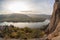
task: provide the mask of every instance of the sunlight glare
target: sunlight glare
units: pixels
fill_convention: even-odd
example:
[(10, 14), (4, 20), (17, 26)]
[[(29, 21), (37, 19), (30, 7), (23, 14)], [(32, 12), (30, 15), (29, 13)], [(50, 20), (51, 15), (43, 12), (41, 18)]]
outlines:
[(23, 11), (30, 10), (29, 6), (25, 3), (21, 2), (13, 2), (15, 3), (11, 3), (6, 6), (6, 9), (9, 10), (9, 11), (14, 13), (17, 12)]

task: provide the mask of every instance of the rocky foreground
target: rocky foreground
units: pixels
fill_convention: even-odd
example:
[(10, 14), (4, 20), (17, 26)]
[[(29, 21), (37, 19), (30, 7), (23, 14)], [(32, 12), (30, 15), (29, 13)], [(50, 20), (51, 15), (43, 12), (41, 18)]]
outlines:
[(60, 40), (60, 0), (55, 0), (53, 12), (49, 26), (46, 31), (48, 36), (47, 38), (50, 40)]
[(42, 38), (41, 38), (29, 39), (6, 39), (0, 38), (0, 40), (46, 40)]

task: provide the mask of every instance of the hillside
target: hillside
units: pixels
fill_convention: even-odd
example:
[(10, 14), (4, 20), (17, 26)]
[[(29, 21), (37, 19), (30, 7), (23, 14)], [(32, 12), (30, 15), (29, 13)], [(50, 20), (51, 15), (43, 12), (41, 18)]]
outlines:
[(51, 15), (43, 14), (30, 14), (27, 16), (35, 18), (41, 18), (50, 19)]
[(9, 21), (7, 22), (11, 21), (15, 22), (16, 21), (24, 21), (24, 19), (31, 18), (26, 15), (22, 14), (8, 14), (6, 15), (0, 15), (0, 21)]
[(23, 14), (19, 14), (15, 13), (17, 14), (12, 14), (0, 15), (0, 22), (5, 22), (3, 21), (12, 22), (40, 22), (45, 20), (46, 19), (50, 19), (50, 15), (45, 16), (47, 15), (41, 15), (33, 14), (29, 15), (31, 16)]

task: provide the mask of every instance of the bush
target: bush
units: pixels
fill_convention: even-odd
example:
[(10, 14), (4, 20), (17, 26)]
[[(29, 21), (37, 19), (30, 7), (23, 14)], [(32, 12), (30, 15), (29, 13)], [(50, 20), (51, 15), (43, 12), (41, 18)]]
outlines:
[(40, 28), (32, 29), (27, 27), (23, 28), (19, 28), (12, 26), (13, 27), (9, 26), (5, 26), (5, 30), (4, 28), (3, 31), (0, 31), (0, 37), (7, 37), (5, 36), (12, 38), (22, 38), (23, 39), (28, 38), (26, 39), (33, 38), (38, 38), (43, 37), (45, 33), (43, 33), (45, 32), (39, 29)]

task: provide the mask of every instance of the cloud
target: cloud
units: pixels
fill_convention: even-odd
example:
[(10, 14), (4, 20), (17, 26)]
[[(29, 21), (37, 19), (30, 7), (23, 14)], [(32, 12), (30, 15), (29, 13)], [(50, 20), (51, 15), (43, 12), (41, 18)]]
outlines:
[(35, 10), (40, 12), (40, 14), (51, 14), (53, 9), (53, 5), (54, 1), (50, 0), (52, 1), (46, 0), (33, 0), (31, 1), (30, 1), (32, 5), (32, 8), (36, 9)]
[(9, 2), (14, 2), (14, 1), (18, 2), (22, 2), (20, 1), (27, 3), (31, 10), (29, 11), (36, 11), (36, 13), (45, 14), (51, 14), (52, 13), (54, 1), (52, 0), (0, 0), (1, 3), (0, 4), (1, 5), (0, 10), (2, 10), (3, 12), (4, 7), (3, 9), (3, 5)]

